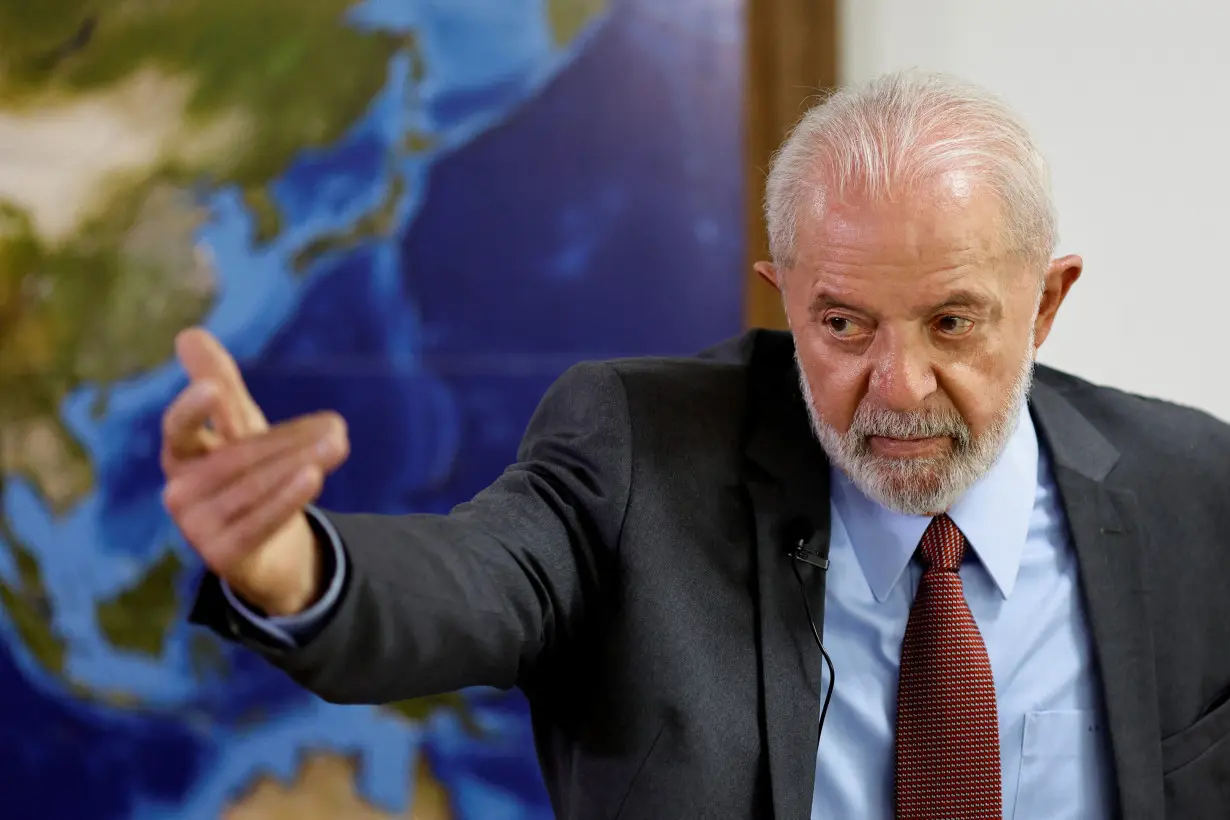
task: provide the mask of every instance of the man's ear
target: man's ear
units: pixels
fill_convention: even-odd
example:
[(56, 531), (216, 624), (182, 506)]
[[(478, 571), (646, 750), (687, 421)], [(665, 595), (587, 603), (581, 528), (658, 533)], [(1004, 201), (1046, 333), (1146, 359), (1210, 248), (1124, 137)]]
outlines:
[(1044, 276), (1044, 287), (1035, 322), (1035, 348), (1040, 347), (1049, 335), (1059, 308), (1072, 286), (1083, 272), (1083, 261), (1079, 255), (1069, 255), (1052, 260)]
[(781, 284), (778, 271), (772, 263), (767, 261), (760, 261), (753, 265), (754, 270), (760, 277), (773, 286), (777, 290), (781, 291)]

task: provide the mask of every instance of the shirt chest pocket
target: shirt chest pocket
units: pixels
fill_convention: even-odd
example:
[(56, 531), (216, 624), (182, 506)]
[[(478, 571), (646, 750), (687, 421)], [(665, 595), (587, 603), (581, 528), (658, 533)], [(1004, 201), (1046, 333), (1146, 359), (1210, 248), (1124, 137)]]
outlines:
[(1086, 710), (1062, 710), (1058, 711), (1036, 711), (1026, 713), (1013, 820), (1087, 820), (1110, 817), (1111, 797), (1107, 790), (1110, 778), (1103, 746), (1104, 734), (1095, 712)]

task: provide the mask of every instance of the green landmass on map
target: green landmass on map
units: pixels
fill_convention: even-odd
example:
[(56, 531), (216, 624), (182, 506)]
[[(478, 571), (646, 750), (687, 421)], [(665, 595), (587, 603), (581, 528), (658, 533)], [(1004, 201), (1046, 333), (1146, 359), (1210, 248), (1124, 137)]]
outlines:
[[(63, 672), (66, 650), (63, 640), (52, 628), (50, 605), (40, 569), (34, 557), (18, 539), (4, 519), (0, 516), (0, 537), (8, 546), (17, 568), (17, 582), (13, 584), (0, 583), (0, 602), (8, 612), (23, 643), (39, 664), (57, 676)], [(4, 483), (0, 478), (0, 493)]]
[(405, 183), (402, 175), (391, 175), (389, 186), (381, 200), (371, 209), (357, 218), (349, 227), (341, 231), (323, 234), (311, 240), (292, 258), (291, 267), (296, 273), (303, 274), (318, 260), (333, 253), (353, 248), (363, 241), (372, 238), (390, 236), (396, 227), (396, 209), (401, 202), (405, 189)]
[[(0, 471), (20, 474), (32, 480), (58, 512), (89, 490), (91, 477), (80, 448), (59, 420), (62, 399), (83, 383), (107, 384), (134, 376), (169, 359), (177, 330), (202, 319), (215, 297), (206, 262), (192, 260), (193, 235), (204, 215), (196, 209), (188, 189), (202, 183), (239, 186), (256, 218), (257, 239), (272, 237), (280, 228), (280, 218), (268, 185), (302, 151), (334, 142), (356, 120), (385, 81), (389, 59), (407, 38), (356, 29), (343, 20), (353, 0), (127, 0), (123, 3), (88, 0), (0, 1), (0, 112), (17, 123), (148, 75), (184, 86), (180, 131), (215, 136), (215, 142), (179, 152), (173, 146), (144, 168), (108, 178), (97, 209), (83, 217), (70, 235), (49, 241), (13, 192), (0, 190), (0, 373), (9, 389), (0, 390), (0, 428), (19, 431), (0, 442)], [(48, 432), (56, 442), (39, 453), (24, 453), (21, 432), (32, 426)], [(134, 248), (133, 232), (152, 223), (143, 245)], [(165, 222), (177, 217), (179, 224), (167, 232)], [(130, 114), (140, 128), (141, 111)]]
[(0, 4), (0, 54), (4, 54), (4, 71), (0, 75), (0, 104), (10, 108), (45, 104), (49, 94), (82, 94), (108, 87), (142, 70), (190, 78), (192, 86), (185, 111), (191, 123), (204, 127), (217, 115), (238, 111), (250, 118), (251, 131), (210, 168), (193, 169), (218, 182), (260, 187), (284, 171), (292, 158), (305, 149), (332, 143), (358, 118), (385, 82), (391, 56), (408, 41), (403, 36), (377, 31), (365, 31), (346, 23), (346, 15), (356, 0), (115, 0), (6, 0)]
[(558, 46), (567, 46), (602, 13), (606, 10), (610, 0), (547, 0), (546, 5), (547, 18), (552, 32), (554, 43)]
[(180, 600), (176, 592), (183, 566), (175, 552), (168, 548), (160, 559), (148, 566), (136, 583), (110, 599), (97, 602), (95, 606), (99, 627), (109, 644), (117, 649), (155, 657), (161, 657), (172, 629), (181, 616)]

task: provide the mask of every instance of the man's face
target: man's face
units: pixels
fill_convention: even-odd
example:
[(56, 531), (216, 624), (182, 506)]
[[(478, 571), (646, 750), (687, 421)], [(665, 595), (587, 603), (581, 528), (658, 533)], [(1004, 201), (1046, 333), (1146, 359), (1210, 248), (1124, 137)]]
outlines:
[(786, 314), (795, 339), (801, 381), (817, 435), (833, 462), (866, 494), (888, 507), (911, 515), (937, 514), (946, 510), (997, 461), (1017, 424), (1028, 393), (1036, 347), (1046, 337), (1059, 302), (1080, 271), (1079, 258), (1061, 259), (1044, 272), (1001, 247), (998, 202), (950, 177), (895, 203), (854, 202), (830, 205), (823, 213), (800, 220), (797, 257), (791, 270), (779, 272)]

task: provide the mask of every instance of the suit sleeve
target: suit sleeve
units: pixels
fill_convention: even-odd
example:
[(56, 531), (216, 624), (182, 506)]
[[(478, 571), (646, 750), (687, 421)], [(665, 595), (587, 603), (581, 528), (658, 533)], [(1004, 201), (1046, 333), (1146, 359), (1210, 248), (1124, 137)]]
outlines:
[(625, 392), (619, 375), (605, 362), (575, 365), (551, 386), (531, 419), (514, 464), (477, 496), (444, 515), (389, 516), (320, 512), (340, 542), (344, 574), (335, 603), (319, 614), (309, 641), (277, 641), (232, 606), (216, 576), (205, 576), (190, 619), (254, 649), (323, 699), (343, 703), (380, 703), (479, 686), (507, 688), (524, 682), (546, 658), (565, 655), (597, 608), (615, 561), (631, 484), (631, 429)]

